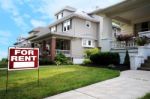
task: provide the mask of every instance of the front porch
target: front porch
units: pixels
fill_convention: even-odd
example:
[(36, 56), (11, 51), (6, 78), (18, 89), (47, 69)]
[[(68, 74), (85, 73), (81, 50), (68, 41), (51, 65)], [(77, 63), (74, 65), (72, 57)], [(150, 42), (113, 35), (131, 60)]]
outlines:
[[(148, 0), (127, 0), (123, 2), (107, 8), (102, 10), (96, 11), (95, 13), (103, 17), (100, 21), (100, 28), (102, 29), (100, 32), (100, 42), (102, 50), (103, 51), (112, 51), (119, 52), (122, 58), (125, 54), (123, 51), (124, 50), (127, 48), (129, 50), (134, 50), (134, 54), (130, 53), (129, 52), (130, 56), (131, 67), (132, 69), (136, 69), (141, 66), (141, 65), (150, 55), (150, 49), (149, 44), (142, 46), (142, 47), (137, 45), (134, 41), (135, 40), (132, 40), (127, 43), (126, 43), (123, 41), (117, 41), (116, 39), (116, 35), (122, 35), (126, 34), (128, 35), (132, 35), (135, 37), (139, 37), (146, 36), (150, 38), (150, 15), (149, 11), (150, 7), (150, 1)], [(117, 34), (112, 32), (112, 22), (114, 22), (120, 25), (121, 27), (121, 32)], [(124, 53), (124, 55), (122, 54)]]
[(62, 53), (67, 57), (71, 57), (71, 53), (70, 48), (71, 41), (70, 39), (66, 39), (52, 36), (52, 37), (42, 39), (34, 41), (33, 40), (32, 47), (36, 47), (39, 48), (40, 54), (40, 58), (46, 59), (45, 58), (50, 60), (53, 61), (54, 61), (55, 57), (58, 53)]

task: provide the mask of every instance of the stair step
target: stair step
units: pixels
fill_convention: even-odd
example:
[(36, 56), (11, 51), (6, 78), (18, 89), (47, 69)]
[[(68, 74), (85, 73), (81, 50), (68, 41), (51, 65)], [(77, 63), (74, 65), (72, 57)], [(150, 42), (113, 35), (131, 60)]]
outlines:
[(150, 71), (150, 67), (142, 67), (138, 68), (138, 70), (143, 70)]

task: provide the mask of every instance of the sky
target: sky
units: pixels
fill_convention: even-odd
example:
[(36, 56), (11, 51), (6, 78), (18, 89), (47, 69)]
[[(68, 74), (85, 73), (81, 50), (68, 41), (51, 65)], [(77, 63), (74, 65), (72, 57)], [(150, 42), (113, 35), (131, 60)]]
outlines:
[(7, 57), (8, 51), (8, 47), (13, 45), (18, 37), (21, 36), (27, 37), (28, 36), (28, 32), (35, 28), (39, 26), (46, 26), (50, 24), (55, 21), (55, 17), (54, 16), (55, 12), (68, 5), (69, 6), (71, 6), (77, 9), (82, 11), (89, 12), (94, 10), (98, 7), (99, 8), (104, 8), (119, 2), (124, 1), (122, 0), (0, 0), (0, 59), (4, 58), (2, 57)]

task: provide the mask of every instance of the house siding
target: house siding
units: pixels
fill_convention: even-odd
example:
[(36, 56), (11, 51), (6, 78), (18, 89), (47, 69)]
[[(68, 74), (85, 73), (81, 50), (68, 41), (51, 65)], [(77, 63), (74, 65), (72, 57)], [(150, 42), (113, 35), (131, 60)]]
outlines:
[(87, 20), (82, 19), (78, 18), (74, 18), (73, 23), (73, 24), (75, 27), (75, 36), (79, 37), (83, 37), (87, 36), (91, 37), (95, 39), (97, 39), (98, 29), (98, 24), (90, 21), (91, 22), (91, 26), (89, 27), (90, 28), (86, 27), (86, 22)]
[(83, 49), (82, 44), (82, 40), (79, 38), (75, 38), (71, 40), (71, 56), (74, 58), (83, 58), (84, 47)]

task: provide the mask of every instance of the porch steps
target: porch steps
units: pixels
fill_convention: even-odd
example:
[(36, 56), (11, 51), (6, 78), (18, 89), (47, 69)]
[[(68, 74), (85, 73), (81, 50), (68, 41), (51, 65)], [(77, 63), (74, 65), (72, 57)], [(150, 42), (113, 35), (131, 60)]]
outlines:
[(139, 70), (143, 70), (150, 71), (150, 57), (148, 57), (148, 59), (144, 61), (144, 65), (143, 63), (140, 68), (137, 69)]

